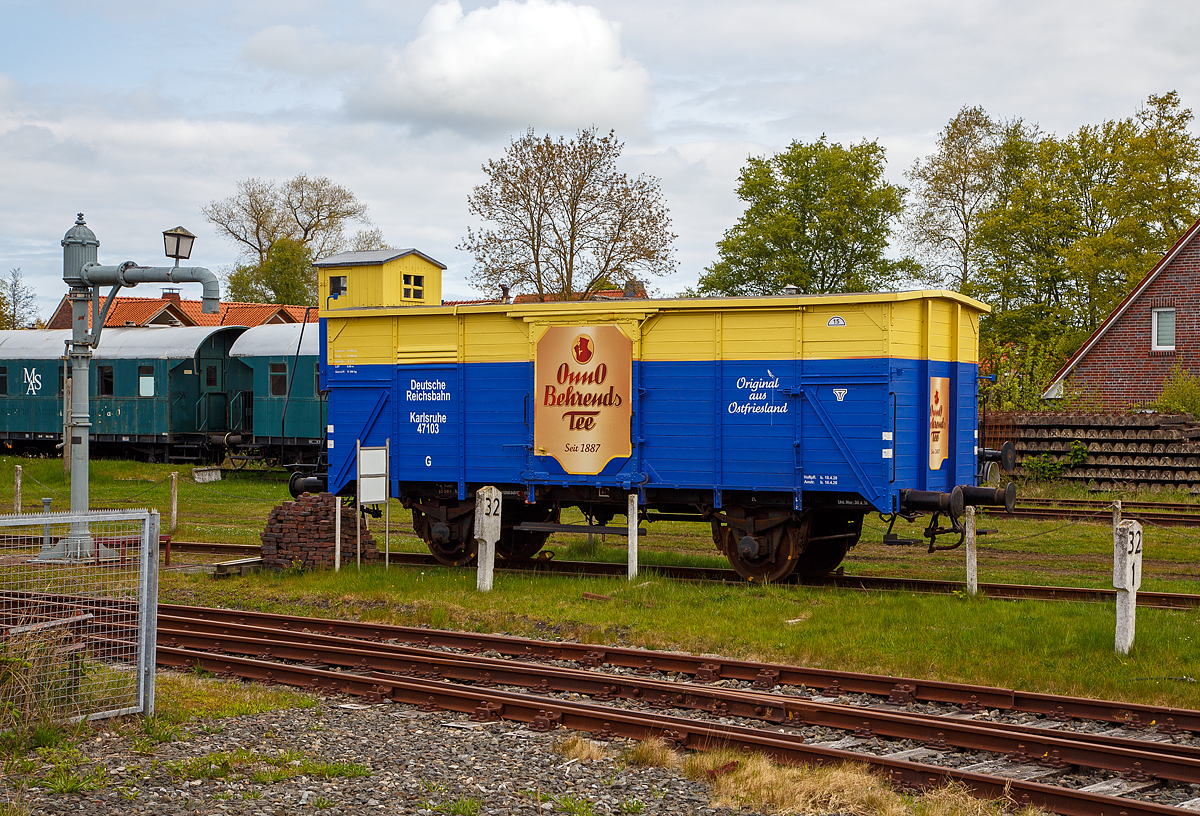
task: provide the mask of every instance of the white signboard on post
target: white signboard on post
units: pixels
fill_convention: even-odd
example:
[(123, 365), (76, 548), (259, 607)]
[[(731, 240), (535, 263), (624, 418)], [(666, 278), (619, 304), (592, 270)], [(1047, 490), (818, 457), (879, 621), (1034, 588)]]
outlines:
[(1137, 520), (1123, 520), (1114, 527), (1114, 561), (1113, 584), (1116, 589), (1116, 616), (1115, 649), (1119, 654), (1127, 654), (1130, 650), (1134, 639), (1135, 629), (1136, 593), (1141, 584), (1142, 570), (1143, 528)]
[(357, 559), (361, 569), (361, 506), (383, 504), (385, 511), (384, 531), (385, 535), (385, 569), (390, 568), (390, 488), (389, 481), (390, 439), (381, 447), (363, 447), (360, 443), (356, 443), (357, 487), (357, 497), (358, 507), (356, 532), (357, 538)]
[(477, 587), (478, 591), (490, 591), (493, 585), (494, 567), (496, 544), (501, 534), (501, 516), (502, 492), (494, 486), (484, 486), (477, 491), (475, 509), (475, 529), (474, 533), (478, 547), (478, 566)]

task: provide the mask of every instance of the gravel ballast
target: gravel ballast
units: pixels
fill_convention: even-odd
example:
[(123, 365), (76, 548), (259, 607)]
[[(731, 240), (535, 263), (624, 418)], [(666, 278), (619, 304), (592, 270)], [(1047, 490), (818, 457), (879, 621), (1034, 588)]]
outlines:
[[(180, 740), (158, 745), (149, 756), (134, 752), (129, 740), (101, 724), (98, 731), (80, 745), (85, 770), (94, 762), (108, 769), (108, 783), (101, 789), (68, 794), (27, 787), (18, 797), (35, 814), (261, 814), (281, 816), (301, 810), (329, 814), (509, 814), (698, 814), (729, 814), (728, 808), (710, 806), (707, 786), (687, 779), (677, 769), (627, 766), (619, 758), (621, 742), (613, 743), (602, 760), (570, 760), (554, 749), (555, 743), (574, 732), (536, 733), (519, 724), (504, 722), (474, 723), (465, 714), (422, 711), (393, 703), (364, 705), (342, 697), (322, 699), (319, 708), (286, 710), (226, 719), (201, 727), (197, 724), (182, 726)], [(363, 764), (370, 772), (358, 778), (299, 776), (275, 782), (252, 782), (248, 770), (236, 769), (224, 778), (201, 779), (171, 772), (181, 763), (240, 749), (272, 757), (291, 750), (322, 761)]]

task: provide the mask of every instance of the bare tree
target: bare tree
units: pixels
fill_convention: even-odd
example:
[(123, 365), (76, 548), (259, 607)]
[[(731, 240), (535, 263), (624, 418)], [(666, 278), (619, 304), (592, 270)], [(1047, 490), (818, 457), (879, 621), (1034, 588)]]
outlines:
[(0, 328), (11, 329), (19, 329), (32, 328), (38, 319), (38, 311), (36, 307), (36, 296), (34, 290), (23, 283), (23, 275), (19, 267), (10, 270), (7, 276), (0, 279), (0, 303), (3, 307), (3, 312), (0, 316)]
[(494, 226), (478, 230), (470, 229), (459, 247), (476, 257), (471, 282), (482, 289), (496, 291), (505, 283), (516, 292), (534, 292), (542, 301), (586, 296), (606, 286), (623, 284), (641, 275), (663, 275), (676, 268), (670, 219), (657, 179), (642, 175), (631, 179), (614, 168), (624, 146), (611, 131), (601, 138), (594, 129), (579, 131), (573, 139), (538, 137), (532, 129), (511, 143), (503, 158), (483, 165), (488, 181), (474, 188), (468, 200), (469, 212)]
[(202, 215), (222, 234), (239, 244), (242, 252), (252, 263), (264, 264), (276, 240), (287, 238), (307, 247), (314, 258), (325, 257), (346, 248), (345, 226), (351, 221), (370, 226), (366, 205), (358, 201), (352, 192), (324, 177), (312, 178), (302, 174), (282, 183), (253, 178), (238, 183), (236, 195), (202, 206)]

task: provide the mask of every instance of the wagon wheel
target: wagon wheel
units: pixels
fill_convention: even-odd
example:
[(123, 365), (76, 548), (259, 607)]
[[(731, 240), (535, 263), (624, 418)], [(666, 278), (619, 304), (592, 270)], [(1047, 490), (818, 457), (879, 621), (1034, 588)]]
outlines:
[(451, 541), (443, 543), (427, 541), (427, 546), (431, 553), (438, 562), (444, 565), (454, 567), (464, 566), (473, 562), (477, 555), (477, 545), (473, 539), (468, 542), (459, 542)]
[(861, 535), (863, 513), (853, 512), (824, 511), (813, 517), (807, 545), (799, 557), (796, 569), (804, 577), (818, 577), (826, 575), (841, 563), (850, 547), (857, 543)]
[(811, 521), (811, 514), (806, 514), (799, 523), (788, 523), (783, 529), (773, 559), (766, 555), (744, 556), (738, 549), (737, 535), (731, 531), (726, 539), (726, 551), (734, 570), (743, 577), (752, 582), (774, 582), (784, 579), (793, 572), (796, 567), (798, 558), (803, 550)]

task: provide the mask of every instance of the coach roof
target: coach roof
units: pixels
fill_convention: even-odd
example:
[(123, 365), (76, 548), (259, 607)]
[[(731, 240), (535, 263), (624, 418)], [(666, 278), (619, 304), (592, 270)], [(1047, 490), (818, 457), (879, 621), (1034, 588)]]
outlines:
[[(242, 331), (246, 327), (214, 326), (174, 327), (146, 326), (129, 328), (109, 328), (102, 331), (100, 344), (94, 351), (94, 359), (180, 359), (194, 357), (203, 343), (215, 333), (232, 330)], [(66, 343), (72, 336), (71, 330), (0, 330), (0, 359), (57, 359), (64, 356)]]
[(255, 327), (247, 330), (231, 346), (229, 354), (233, 357), (262, 357), (295, 356), (299, 344), (299, 354), (309, 356), (318, 356), (320, 349), (319, 339), (320, 331), (316, 324), (272, 324)]

